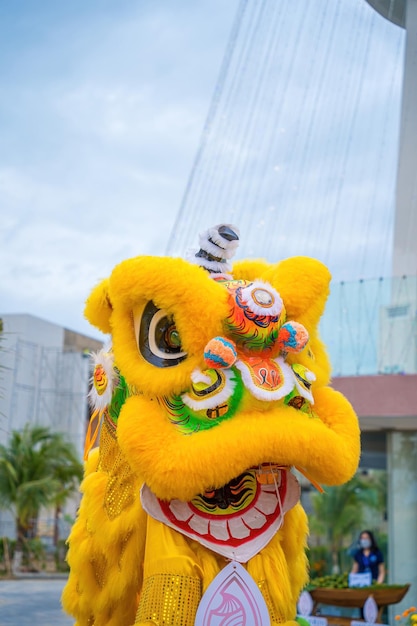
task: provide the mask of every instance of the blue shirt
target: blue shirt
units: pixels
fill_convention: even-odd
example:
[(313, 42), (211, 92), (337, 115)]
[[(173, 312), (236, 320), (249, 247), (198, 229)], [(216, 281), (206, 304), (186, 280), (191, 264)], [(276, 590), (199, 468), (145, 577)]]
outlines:
[(359, 567), (358, 572), (361, 573), (371, 571), (372, 575), (372, 579), (375, 580), (378, 578), (379, 564), (384, 562), (383, 556), (380, 549), (372, 550), (368, 556), (365, 556), (362, 549), (361, 549), (356, 552), (354, 556), (354, 560), (358, 563)]

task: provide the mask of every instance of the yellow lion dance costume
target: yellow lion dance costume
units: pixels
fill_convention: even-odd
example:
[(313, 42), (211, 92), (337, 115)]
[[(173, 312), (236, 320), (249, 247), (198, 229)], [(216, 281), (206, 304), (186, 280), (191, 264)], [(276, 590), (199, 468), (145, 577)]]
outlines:
[(143, 256), (123, 261), (91, 292), (84, 314), (93, 325), (111, 336), (112, 346), (95, 355), (91, 399), (100, 427), (99, 446), (89, 451), (78, 517), (70, 534), (68, 560), (71, 572), (62, 597), (64, 609), (75, 617), (77, 626), (222, 626), (295, 624), (298, 597), (308, 578), (306, 554), (307, 520), (299, 501), (299, 487), (293, 467), (317, 484), (338, 485), (350, 479), (357, 468), (360, 451), (358, 420), (349, 402), (329, 386), (330, 364), (317, 330), (329, 289), (330, 275), (324, 264), (307, 257), (293, 257), (276, 264), (249, 260), (230, 263), (239, 238), (236, 227), (221, 224), (200, 235), (200, 250), (188, 259)]

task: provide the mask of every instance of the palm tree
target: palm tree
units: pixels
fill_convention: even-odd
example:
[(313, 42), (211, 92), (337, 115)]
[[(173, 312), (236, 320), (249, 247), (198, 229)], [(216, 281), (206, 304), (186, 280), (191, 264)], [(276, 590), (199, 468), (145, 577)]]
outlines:
[(333, 573), (340, 573), (339, 554), (340, 550), (343, 546), (345, 539), (351, 538), (353, 534), (361, 529), (365, 507), (372, 507), (377, 506), (375, 489), (358, 475), (348, 482), (340, 486), (327, 488), (323, 494), (313, 494), (312, 499), (312, 505), (314, 513), (310, 518), (310, 529), (318, 535), (324, 537), (331, 553)]
[(62, 506), (82, 477), (83, 467), (78, 459), (74, 446), (66, 440), (63, 434), (52, 432), (48, 427), (26, 424), (22, 432), (13, 431), (7, 446), (0, 445), (0, 508), (13, 510), (15, 515), (17, 540), (16, 552), (21, 554), (24, 541), (35, 532), (39, 513), (42, 507), (54, 506)]

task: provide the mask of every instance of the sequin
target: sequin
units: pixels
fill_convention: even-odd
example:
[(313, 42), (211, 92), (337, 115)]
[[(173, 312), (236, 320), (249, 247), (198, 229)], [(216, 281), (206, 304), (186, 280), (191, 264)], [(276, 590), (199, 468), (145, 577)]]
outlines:
[(194, 623), (196, 613), (201, 596), (201, 583), (200, 579), (186, 576), (161, 573), (145, 579), (136, 616), (135, 624), (143, 623), (150, 619), (160, 626), (187, 626)]
[(118, 564), (118, 567), (121, 572), (122, 569), (122, 560), (124, 555), (126, 551), (127, 545), (132, 535), (132, 531), (128, 531), (126, 535), (121, 538), (120, 544)]
[(266, 580), (258, 581), (258, 586), (262, 594), (266, 604), (271, 618), (271, 622), (280, 624), (287, 621), (283, 614), (275, 609), (275, 607), (270, 596), (268, 585)]
[(104, 588), (107, 578), (106, 569), (107, 571), (107, 558), (102, 554), (98, 554), (90, 559), (90, 563), (92, 567), (95, 579), (97, 583), (100, 588)]
[(130, 467), (121, 452), (117, 442), (114, 428), (109, 420), (105, 420), (102, 428), (100, 440), (100, 456), (98, 469), (109, 474), (109, 479), (106, 488), (104, 503), (104, 507), (108, 515), (109, 519), (114, 519), (120, 515), (126, 507), (132, 504), (135, 498), (134, 487), (134, 478)]

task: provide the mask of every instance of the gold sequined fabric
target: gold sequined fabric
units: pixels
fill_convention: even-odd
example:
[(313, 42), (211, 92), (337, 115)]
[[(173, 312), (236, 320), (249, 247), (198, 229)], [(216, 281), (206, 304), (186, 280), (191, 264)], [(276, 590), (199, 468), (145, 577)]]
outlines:
[(107, 580), (107, 560), (105, 556), (101, 554), (97, 554), (97, 555), (91, 558), (90, 560), (95, 578), (97, 583), (100, 588), (104, 588)]
[(111, 471), (116, 458), (120, 451), (117, 443), (116, 430), (109, 417), (105, 412), (100, 435), (100, 445), (98, 469), (105, 472)]
[(270, 596), (267, 582), (264, 580), (258, 582), (258, 586), (262, 594), (268, 609), (269, 614), (272, 622), (275, 623), (283, 623), (287, 621), (281, 613), (277, 612)]
[(201, 579), (185, 576), (161, 573), (147, 578), (144, 582), (136, 617), (136, 624), (151, 620), (159, 626), (187, 626), (194, 623), (196, 613), (201, 597)]
[(109, 419), (104, 418), (100, 439), (100, 447), (99, 470), (108, 472), (109, 478), (106, 490), (104, 505), (109, 518), (114, 519), (120, 515), (126, 507), (133, 503), (134, 499), (134, 481), (132, 472), (130, 467), (123, 456), (118, 445), (115, 430)]
[(125, 535), (121, 537), (119, 544), (119, 552), (118, 550), (119, 555), (118, 564), (119, 570), (122, 570), (122, 560), (127, 548), (128, 543), (132, 535), (132, 531), (130, 531), (125, 534)]

